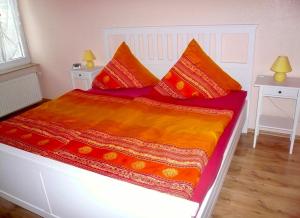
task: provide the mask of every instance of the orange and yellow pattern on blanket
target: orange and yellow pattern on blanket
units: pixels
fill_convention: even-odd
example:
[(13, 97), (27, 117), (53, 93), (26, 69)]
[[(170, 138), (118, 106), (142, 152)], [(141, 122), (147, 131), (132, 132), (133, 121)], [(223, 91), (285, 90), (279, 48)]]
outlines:
[(0, 123), (0, 142), (36, 153), (105, 175), (150, 188), (185, 198), (190, 199), (194, 188), (201, 177), (201, 173), (213, 151), (218, 139), (233, 116), (233, 112), (229, 110), (224, 110), (196, 107), (166, 103), (143, 97), (138, 97), (133, 100), (119, 97), (101, 95), (75, 90), (57, 99), (16, 117)]

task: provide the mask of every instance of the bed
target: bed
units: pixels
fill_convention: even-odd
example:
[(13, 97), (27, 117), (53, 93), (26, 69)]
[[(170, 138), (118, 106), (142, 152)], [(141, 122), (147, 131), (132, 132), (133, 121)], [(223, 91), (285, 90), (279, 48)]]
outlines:
[[(0, 196), (45, 217), (209, 217), (212, 212), (240, 135), (242, 131), (246, 132), (247, 128), (250, 88), (252, 77), (253, 56), (256, 25), (219, 25), (214, 26), (187, 26), (165, 27), (115, 28), (104, 29), (104, 42), (108, 61), (117, 45), (122, 41), (126, 41), (137, 57), (154, 73), (161, 78), (176, 61), (190, 39), (195, 38), (215, 60), (224, 69), (241, 84), (244, 90), (248, 92), (247, 99), (241, 106), (229, 130), (230, 134), (226, 141), (222, 158), (218, 157), (218, 146), (212, 156), (221, 163), (215, 177), (204, 171), (205, 176), (211, 178), (212, 184), (208, 185), (207, 189), (200, 199), (201, 190), (196, 189), (190, 198), (179, 197), (95, 173), (95, 170), (87, 170), (82, 167), (75, 167), (70, 164), (25, 151), (2, 143), (0, 147)], [(69, 96), (88, 95), (92, 98), (98, 98), (95, 91), (85, 92), (76, 89)], [(153, 105), (157, 99), (141, 97), (136, 97), (135, 104), (145, 103)], [(235, 46), (242, 47), (241, 51), (235, 52)], [(228, 44), (233, 46), (228, 49), (233, 52), (226, 53)], [(210, 103), (204, 101), (201, 106), (206, 106)], [(119, 94), (113, 99), (119, 99)], [(169, 101), (162, 104), (169, 104)], [(233, 95), (233, 99), (238, 97)], [(190, 105), (185, 105), (187, 109)]]

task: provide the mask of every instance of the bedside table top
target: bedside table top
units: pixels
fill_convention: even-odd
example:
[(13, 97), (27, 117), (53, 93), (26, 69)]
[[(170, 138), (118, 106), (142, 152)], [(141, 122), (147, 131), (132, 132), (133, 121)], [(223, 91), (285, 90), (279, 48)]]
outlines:
[(87, 73), (91, 72), (89, 73), (98, 72), (104, 67), (102, 66), (96, 66), (92, 69), (88, 69), (84, 67), (83, 67), (79, 69), (73, 69), (72, 67), (71, 72), (76, 72)]
[(255, 86), (272, 86), (283, 87), (300, 88), (300, 78), (291, 77), (287, 77), (285, 81), (281, 83), (274, 81), (273, 76), (257, 76), (255, 83)]

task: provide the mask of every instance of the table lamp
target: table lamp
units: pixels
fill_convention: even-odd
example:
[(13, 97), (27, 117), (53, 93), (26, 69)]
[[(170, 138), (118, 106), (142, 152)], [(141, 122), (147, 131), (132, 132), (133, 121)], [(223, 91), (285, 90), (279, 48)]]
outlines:
[(286, 73), (291, 72), (292, 70), (289, 60), (287, 56), (278, 56), (274, 63), (273, 64), (271, 68), (271, 69), (274, 73), (275, 71), (274, 78), (275, 81), (280, 83), (285, 81), (286, 77)]
[(87, 50), (84, 52), (83, 59), (86, 63), (86, 68), (89, 69), (93, 69), (95, 65), (94, 64), (94, 60), (96, 59), (92, 51), (91, 50)]

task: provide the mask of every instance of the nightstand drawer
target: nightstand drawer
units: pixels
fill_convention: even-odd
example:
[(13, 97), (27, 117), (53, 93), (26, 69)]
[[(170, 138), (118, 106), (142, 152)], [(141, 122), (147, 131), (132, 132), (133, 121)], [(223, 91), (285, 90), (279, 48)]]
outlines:
[(278, 97), (285, 98), (289, 98), (296, 99), (298, 94), (298, 89), (283, 87), (285, 88), (281, 87), (269, 86), (265, 86), (264, 88), (263, 95), (266, 96)]
[(75, 89), (81, 89), (86, 90), (90, 89), (94, 78), (95, 78), (103, 67), (99, 66), (98, 66), (91, 69), (84, 69), (86, 68), (78, 69), (71, 69), (70, 71), (72, 82), (72, 87)]
[(79, 72), (75, 71), (72, 71), (72, 76), (75, 78), (80, 78), (78, 79), (83, 78), (81, 79), (87, 78), (90, 76), (86, 73), (78, 71)]

